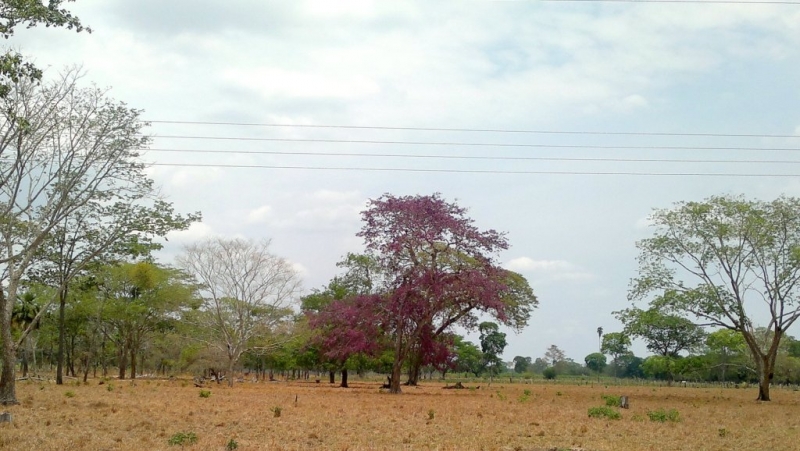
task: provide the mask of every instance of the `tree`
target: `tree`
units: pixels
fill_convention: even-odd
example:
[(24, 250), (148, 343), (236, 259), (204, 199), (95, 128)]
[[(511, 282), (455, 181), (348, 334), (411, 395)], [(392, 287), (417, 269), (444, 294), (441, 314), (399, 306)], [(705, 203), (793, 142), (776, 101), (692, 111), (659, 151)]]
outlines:
[(200, 243), (187, 246), (177, 260), (179, 265), (201, 283), (204, 304), (193, 318), (206, 333), (202, 340), (225, 355), (227, 360), (229, 386), (233, 385), (232, 371), (235, 365), (244, 352), (257, 348), (263, 351), (271, 349), (270, 345), (257, 346), (253, 340), (274, 336), (283, 322), (291, 315), (291, 306), (299, 286), (300, 281), (296, 272), (286, 260), (269, 252), (269, 241), (256, 242), (239, 239), (213, 238)]
[(502, 371), (504, 363), (501, 357), (500, 357), (507, 344), (505, 333), (500, 332), (498, 324), (491, 322), (482, 322), (479, 326), (481, 349), (483, 357), (484, 366), (491, 375), (496, 375)]
[(372, 295), (373, 305), (383, 322), (380, 328), (391, 336), (395, 359), (392, 368), (390, 392), (400, 393), (400, 374), (405, 363), (427, 349), (438, 349), (436, 339), (458, 324), (469, 330), (478, 326), (478, 312), (488, 313), (502, 323), (519, 329), (524, 326), (537, 300), (523, 278), (499, 267), (494, 255), (509, 246), (504, 235), (493, 230), (480, 231), (466, 215), (466, 210), (453, 203), (446, 202), (438, 195), (397, 197), (387, 194), (369, 201), (367, 210), (362, 212), (364, 225), (358, 235), (364, 239), (368, 253), (377, 260), (386, 279), (381, 295)]
[(589, 369), (598, 373), (598, 379), (603, 370), (607, 365), (607, 361), (605, 355), (599, 352), (587, 355), (584, 360), (586, 365)]
[[(741, 333), (755, 362), (759, 380), (759, 400), (768, 401), (770, 385), (781, 339), (789, 328), (800, 316), (800, 199), (781, 197), (771, 202), (753, 201), (733, 196), (716, 196), (701, 202), (682, 202), (669, 209), (656, 210), (650, 218), (655, 229), (654, 236), (639, 242), (639, 276), (633, 281), (629, 299), (639, 301), (655, 295), (650, 304), (669, 313), (687, 316), (701, 324), (726, 328)], [(754, 318), (765, 318), (772, 338), (763, 344), (756, 338)]]
[(553, 344), (546, 350), (545, 355), (545, 360), (547, 360), (551, 366), (555, 368), (561, 361), (565, 360), (566, 356), (565, 352), (557, 346)]
[(602, 327), (598, 327), (597, 330), (598, 339), (599, 343), (599, 347), (602, 347), (602, 341), (603, 329)]
[[(64, 0), (49, 0), (46, 5), (40, 0), (16, 0), (0, 2), (0, 35), (7, 40), (12, 36), (17, 26), (25, 25), (28, 29), (42, 23), (48, 27), (62, 27), (79, 32), (85, 30), (91, 32), (91, 30), (83, 26), (79, 19), (65, 9), (60, 7)], [(19, 83), (21, 79), (40, 80), (43, 73), (31, 63), (24, 60), (21, 54), (12, 51), (8, 51), (0, 56), (0, 98), (6, 98), (13, 89), (13, 85)]]
[(617, 376), (617, 369), (618, 371), (620, 357), (628, 353), (631, 342), (629, 337), (623, 333), (619, 332), (609, 333), (604, 335), (601, 347), (601, 352), (612, 356), (614, 364), (614, 375)]
[[(40, 260), (42, 249), (59, 227), (74, 226), (70, 219), (85, 211), (91, 229), (102, 231), (89, 250), (75, 260), (56, 288), (60, 289), (95, 257), (123, 237), (140, 236), (171, 229), (162, 222), (176, 220), (176, 228), (186, 227), (195, 217), (185, 219), (173, 217), (170, 205), (158, 198), (156, 188), (145, 172), (145, 165), (139, 158), (139, 150), (147, 146), (149, 140), (141, 134), (144, 123), (139, 120), (140, 112), (108, 98), (104, 90), (79, 88), (77, 84), (81, 74), (76, 70), (69, 70), (54, 81), (41, 84), (23, 77), (11, 85), (12, 90), (0, 100), (0, 214), (0, 236), (3, 291), (0, 295), (0, 339), (3, 343), (3, 369), (0, 378), (0, 403), (16, 404), (14, 377), (14, 355), (18, 344), (10, 339), (10, 319), (23, 279), (30, 276), (30, 268)], [(18, 339), (23, 340), (36, 324), (35, 319)]]
[(524, 373), (528, 371), (528, 369), (532, 364), (532, 357), (515, 356), (513, 360), (514, 364), (514, 372), (519, 373)]
[(188, 284), (184, 274), (174, 269), (163, 267), (147, 262), (136, 262), (103, 267), (96, 275), (99, 293), (102, 303), (100, 316), (104, 335), (116, 345), (119, 371), (119, 379), (125, 379), (128, 367), (130, 367), (130, 377), (135, 380), (137, 373), (137, 360), (150, 334), (166, 325), (170, 315), (190, 306), (195, 297), (195, 286)]
[(466, 341), (461, 336), (456, 336), (454, 340), (454, 347), (456, 355), (455, 364), (456, 371), (463, 372), (469, 372), (473, 374), (477, 377), (484, 371), (484, 359), (480, 348), (472, 342)]
[(654, 308), (643, 310), (636, 308), (631, 308), (616, 312), (617, 317), (624, 325), (623, 333), (629, 336), (643, 338), (647, 343), (647, 349), (656, 354), (667, 357), (676, 357), (683, 351), (693, 351), (700, 347), (705, 339), (705, 334), (702, 329), (688, 319), (675, 315), (666, 314)]

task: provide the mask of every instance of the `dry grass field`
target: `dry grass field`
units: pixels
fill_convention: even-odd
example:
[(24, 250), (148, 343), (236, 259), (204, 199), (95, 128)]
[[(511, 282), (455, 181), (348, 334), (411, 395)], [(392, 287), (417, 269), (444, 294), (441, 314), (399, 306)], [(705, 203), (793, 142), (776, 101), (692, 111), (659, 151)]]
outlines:
[[(797, 450), (800, 444), (800, 392), (774, 389), (772, 403), (756, 403), (756, 390), (688, 388), (617, 387), (560, 385), (495, 384), (475, 390), (442, 390), (442, 383), (429, 383), (419, 388), (406, 388), (402, 396), (381, 393), (378, 383), (354, 382), (352, 388), (344, 389), (311, 382), (237, 384), (234, 388), (212, 385), (208, 397), (200, 397), (200, 389), (185, 381), (145, 380), (98, 383), (97, 379), (87, 385), (20, 382), (17, 389), (21, 404), (4, 409), (13, 413), (13, 423), (0, 423), (0, 450), (238, 450), (516, 450)], [(629, 395), (630, 409), (619, 409), (622, 419), (589, 418), (587, 409), (604, 405), (602, 394)], [(677, 422), (657, 422), (649, 420), (648, 411), (675, 408), (681, 417)], [(179, 442), (183, 433), (184, 445), (169, 445), (170, 440)]]

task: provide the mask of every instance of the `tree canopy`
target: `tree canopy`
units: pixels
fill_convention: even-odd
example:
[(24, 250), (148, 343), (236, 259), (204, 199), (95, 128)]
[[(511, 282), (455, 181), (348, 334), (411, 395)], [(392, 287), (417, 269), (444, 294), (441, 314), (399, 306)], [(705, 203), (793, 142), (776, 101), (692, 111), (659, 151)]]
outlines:
[[(656, 210), (649, 218), (655, 230), (653, 236), (639, 242), (639, 276), (634, 279), (629, 296), (632, 301), (650, 300), (652, 306), (669, 313), (683, 316), (699, 324), (721, 327), (741, 333), (756, 363), (759, 376), (759, 400), (769, 400), (769, 387), (781, 338), (800, 316), (800, 203), (799, 199), (782, 197), (770, 202), (750, 200), (735, 196), (715, 196), (700, 202), (682, 202), (669, 209)], [(756, 335), (756, 318), (765, 318), (772, 338), (767, 342), (759, 342)]]

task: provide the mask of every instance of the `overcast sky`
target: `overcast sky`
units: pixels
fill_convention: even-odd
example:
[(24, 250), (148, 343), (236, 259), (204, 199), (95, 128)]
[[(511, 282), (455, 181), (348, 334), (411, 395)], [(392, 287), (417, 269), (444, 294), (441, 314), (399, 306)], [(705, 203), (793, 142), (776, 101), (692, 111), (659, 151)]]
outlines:
[[(233, 0), (81, 0), (66, 5), (95, 31), (77, 34), (61, 29), (20, 30), (8, 44), (31, 56), (51, 76), (67, 65), (82, 64), (86, 82), (112, 88), (111, 96), (143, 111), (154, 137), (147, 161), (178, 166), (153, 166), (150, 172), (179, 211), (203, 211), (204, 222), (172, 237), (162, 257), (168, 261), (183, 243), (213, 235), (271, 239), (274, 252), (290, 260), (302, 273), (306, 290), (324, 285), (338, 271), (334, 264), (347, 252), (363, 249), (356, 235), (366, 200), (386, 193), (405, 195), (439, 193), (467, 208), (479, 227), (506, 231), (512, 248), (498, 257), (505, 266), (526, 276), (541, 302), (524, 332), (511, 334), (505, 356), (540, 356), (554, 343), (578, 362), (598, 347), (596, 327), (612, 332), (622, 328), (610, 312), (627, 307), (627, 284), (636, 274), (636, 241), (648, 236), (647, 218), (652, 209), (727, 193), (768, 200), (783, 194), (800, 195), (800, 5), (754, 5), (511, 1)], [(383, 129), (171, 124), (158, 121), (309, 125), (379, 126)], [(631, 132), (635, 134), (477, 132), (487, 129), (562, 132)], [(729, 136), (680, 136), (649, 134), (654, 132), (682, 134), (714, 133)], [(654, 174), (760, 174), (768, 177)], [(472, 131), (403, 130), (397, 128), (467, 129)], [(290, 169), (286, 166), (347, 169)], [(611, 158), (640, 161), (585, 161)], [(433, 170), (442, 172), (414, 172), (395, 169)]]

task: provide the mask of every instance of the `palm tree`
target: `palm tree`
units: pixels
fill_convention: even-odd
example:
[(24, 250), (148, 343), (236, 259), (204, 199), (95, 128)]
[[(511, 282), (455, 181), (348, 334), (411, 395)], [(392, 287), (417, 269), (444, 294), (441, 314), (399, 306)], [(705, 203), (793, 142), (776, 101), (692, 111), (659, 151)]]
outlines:
[(599, 343), (599, 347), (602, 351), (602, 342), (603, 328), (598, 326), (597, 331)]

